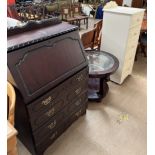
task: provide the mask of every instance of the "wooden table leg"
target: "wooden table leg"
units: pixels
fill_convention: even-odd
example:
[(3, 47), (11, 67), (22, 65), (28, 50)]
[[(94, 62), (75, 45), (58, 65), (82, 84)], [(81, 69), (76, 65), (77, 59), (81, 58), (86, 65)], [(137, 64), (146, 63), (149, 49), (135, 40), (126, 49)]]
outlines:
[(80, 31), (81, 24), (81, 20), (79, 18), (79, 29)]
[(86, 29), (88, 29), (88, 17), (86, 20)]

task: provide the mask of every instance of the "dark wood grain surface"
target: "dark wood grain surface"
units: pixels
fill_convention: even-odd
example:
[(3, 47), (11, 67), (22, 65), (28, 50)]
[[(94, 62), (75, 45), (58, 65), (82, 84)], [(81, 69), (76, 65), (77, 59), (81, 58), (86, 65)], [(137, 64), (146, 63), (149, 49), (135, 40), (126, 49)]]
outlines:
[(67, 23), (64, 22), (56, 25), (50, 26), (44, 28), (40, 28), (35, 30), (29, 31), (22, 33), (10, 36), (8, 36), (7, 40), (7, 44), (8, 52), (12, 52), (12, 50), (18, 49), (22, 47), (24, 47), (28, 45), (36, 43), (44, 40), (47, 39), (58, 36), (78, 29), (78, 27), (73, 25), (71, 25)]
[[(65, 34), (34, 44), (30, 44), (30, 45), (20, 49), (12, 50), (12, 52), (9, 52), (7, 56), (8, 64), (10, 71), (13, 76), (16, 83), (18, 83), (18, 87), (23, 95), (24, 99), (27, 103), (40, 95), (44, 92), (54, 87), (59, 83), (83, 68), (87, 65), (87, 60), (86, 60), (83, 47), (79, 37), (78, 31), (74, 31)], [(17, 36), (13, 40), (18, 44), (18, 40), (23, 41), (21, 37), (25, 38), (24, 35)], [(33, 31), (28, 33), (26, 39), (31, 41), (33, 35)], [(45, 28), (43, 32), (50, 33), (50, 30)], [(62, 28), (63, 24), (59, 27)]]
[(80, 40), (79, 34), (76, 27), (65, 23), (62, 23), (55, 26), (47, 27), (35, 30), (25, 32), (22, 34), (13, 35), (8, 37), (8, 51), (7, 55), (8, 61), (8, 67), (16, 84), (16, 96), (15, 119), (15, 126), (18, 131), (18, 137), (31, 153), (33, 155), (42, 155), (46, 148), (50, 146), (72, 123), (82, 115), (86, 113), (87, 102), (88, 78), (88, 62), (85, 55), (84, 49)]

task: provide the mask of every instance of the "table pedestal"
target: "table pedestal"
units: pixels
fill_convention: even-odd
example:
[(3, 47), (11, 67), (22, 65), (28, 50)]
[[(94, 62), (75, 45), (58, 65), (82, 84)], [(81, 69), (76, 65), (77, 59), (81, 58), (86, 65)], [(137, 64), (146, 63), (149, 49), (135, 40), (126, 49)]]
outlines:
[(109, 87), (107, 83), (109, 80), (109, 78), (105, 77), (107, 78), (100, 78), (99, 81), (99, 90), (98, 91), (96, 90), (89, 89), (88, 92), (88, 99), (89, 101), (93, 101), (100, 102), (102, 99), (103, 98), (105, 97), (109, 90)]
[(88, 100), (90, 101), (94, 101), (99, 102), (105, 97), (108, 92), (109, 88), (107, 83), (110, 79), (110, 75), (112, 74), (118, 69), (119, 63), (117, 58), (111, 54), (103, 51), (90, 50), (86, 50), (87, 57), (89, 65), (89, 75), (88, 92)]

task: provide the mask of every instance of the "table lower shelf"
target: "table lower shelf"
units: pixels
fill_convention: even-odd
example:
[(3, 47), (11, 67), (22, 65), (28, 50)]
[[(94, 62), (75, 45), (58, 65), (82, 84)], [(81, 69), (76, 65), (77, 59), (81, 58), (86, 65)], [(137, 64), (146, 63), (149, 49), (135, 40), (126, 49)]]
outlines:
[[(95, 80), (93, 80), (93, 85), (91, 85), (91, 81), (89, 81), (88, 97), (88, 100), (91, 101), (99, 102), (105, 97), (109, 90), (109, 87), (106, 81), (102, 80), (102, 82), (101, 83), (96, 80), (96, 83), (94, 82)], [(98, 87), (100, 89), (95, 89)]]

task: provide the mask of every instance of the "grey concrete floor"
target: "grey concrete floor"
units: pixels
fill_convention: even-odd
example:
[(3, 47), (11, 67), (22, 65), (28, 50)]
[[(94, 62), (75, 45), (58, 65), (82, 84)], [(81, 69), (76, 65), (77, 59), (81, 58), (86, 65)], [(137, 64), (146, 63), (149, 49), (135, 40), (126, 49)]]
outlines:
[[(64, 133), (45, 151), (44, 155), (146, 155), (147, 153), (147, 97), (146, 93), (147, 81), (147, 62), (145, 57), (140, 53), (138, 55), (138, 60), (134, 63), (133, 74), (127, 78), (122, 85), (119, 85), (109, 81), (109, 92), (105, 98), (100, 103), (90, 102), (88, 105), (87, 113), (70, 126), (65, 133)], [(20, 141), (18, 141), (18, 149), (19, 155), (31, 155), (28, 151)], [(93, 21), (91, 20), (92, 23), (89, 28), (93, 26)], [(84, 28), (80, 33), (85, 32)]]

